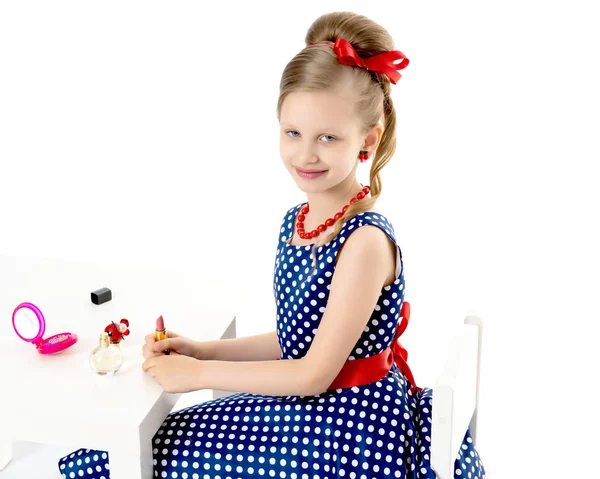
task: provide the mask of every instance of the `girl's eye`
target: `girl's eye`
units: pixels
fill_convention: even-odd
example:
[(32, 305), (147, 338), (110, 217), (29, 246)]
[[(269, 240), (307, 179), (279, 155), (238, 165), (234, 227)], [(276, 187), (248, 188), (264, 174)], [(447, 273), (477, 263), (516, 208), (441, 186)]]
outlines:
[[(321, 137), (325, 137), (333, 139), (330, 141), (326, 141), (326, 143), (332, 142), (332, 141), (336, 139), (336, 138), (330, 135), (324, 135)], [(297, 133), (299, 132), (292, 130), (290, 130), (286, 132), (286, 134), (293, 133)], [(292, 135), (293, 138), (295, 138), (297, 137)]]

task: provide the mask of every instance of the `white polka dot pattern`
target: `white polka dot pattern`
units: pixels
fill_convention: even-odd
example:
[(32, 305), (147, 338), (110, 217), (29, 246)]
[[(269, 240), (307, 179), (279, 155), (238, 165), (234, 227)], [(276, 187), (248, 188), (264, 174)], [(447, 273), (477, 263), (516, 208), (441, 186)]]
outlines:
[[(282, 352), (282, 359), (295, 359), (303, 357), (306, 353), (316, 332), (327, 303), (331, 280), (335, 267), (335, 259), (342, 245), (351, 233), (364, 225), (374, 225), (380, 228), (397, 244), (392, 226), (384, 216), (376, 213), (360, 213), (345, 223), (336, 238), (316, 248), (317, 267), (316, 272), (312, 275), (313, 266), (311, 254), (311, 246), (296, 246), (288, 244), (287, 240), (293, 235), (293, 224), (302, 203), (287, 212), (280, 233), (275, 263), (273, 289), (276, 302), (278, 337)], [(398, 258), (396, 281), (382, 289), (378, 302), (369, 321), (348, 360), (370, 357), (386, 349), (391, 343), (395, 333), (404, 296), (404, 275), (400, 248), (397, 246)]]
[[(268, 396), (241, 393), (210, 401), (170, 414), (153, 437), (154, 477), (162, 478), (205, 479), (272, 478), (309, 479), (345, 478), (360, 479), (397, 478), (435, 478), (429, 459), (432, 397), (432, 389), (425, 388), (414, 396), (402, 372), (394, 365), (385, 378), (367, 385), (329, 391), (313, 396)], [(312, 277), (311, 247), (290, 245), (285, 242), (291, 236), (294, 217), (301, 205), (288, 210), (281, 227), (275, 263), (273, 288), (277, 309), (277, 329), (283, 360), (303, 357), (309, 348), (326, 305), (336, 254), (348, 235), (366, 223), (378, 226), (397, 244), (392, 226), (383, 215), (370, 212), (358, 215), (347, 222), (336, 239), (317, 249), (317, 270)], [(388, 348), (393, 338), (404, 298), (404, 277), (400, 250), (398, 246), (399, 265), (395, 282), (383, 289), (376, 307), (363, 333), (357, 342), (349, 360), (368, 357)], [(81, 449), (58, 461), (62, 477), (108, 478), (108, 457), (105, 452)], [(484, 478), (485, 471), (467, 429), (460, 452), (455, 461), (455, 478)]]

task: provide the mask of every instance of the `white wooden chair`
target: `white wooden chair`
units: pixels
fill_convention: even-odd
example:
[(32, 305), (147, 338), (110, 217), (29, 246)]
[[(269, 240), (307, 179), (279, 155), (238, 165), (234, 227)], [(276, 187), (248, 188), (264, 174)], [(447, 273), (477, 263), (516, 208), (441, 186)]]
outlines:
[(482, 320), (474, 313), (470, 311), (451, 345), (447, 361), (443, 372), (438, 378), (433, 388), (432, 412), (431, 449), (431, 465), (438, 479), (454, 479), (454, 463), (469, 426), (474, 444), (476, 440), (482, 333)]

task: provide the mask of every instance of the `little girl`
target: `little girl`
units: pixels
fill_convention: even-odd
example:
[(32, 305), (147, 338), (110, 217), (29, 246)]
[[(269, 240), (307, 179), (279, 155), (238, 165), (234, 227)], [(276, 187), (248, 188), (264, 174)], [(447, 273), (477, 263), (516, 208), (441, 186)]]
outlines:
[[(201, 343), (173, 334), (166, 340), (155, 342), (153, 333), (146, 336), (144, 369), (168, 392), (186, 392), (205, 388), (239, 392), (170, 414), (152, 439), (155, 477), (225, 479), (264, 477), (309, 479), (326, 478), (436, 478), (430, 464), (432, 390), (418, 388), (406, 362), (407, 353), (397, 340), (406, 327), (410, 313), (404, 300), (404, 276), (402, 256), (392, 225), (375, 206), (381, 191), (380, 170), (392, 159), (396, 142), (396, 113), (390, 93), (408, 62), (385, 29), (362, 15), (336, 11), (319, 17), (306, 32), (306, 47), (289, 62), (282, 75), (277, 112), (280, 128), (280, 153), (285, 166), (308, 200), (285, 211), (275, 258), (273, 289), (277, 308), (275, 332), (249, 337)], [(109, 455), (102, 451), (80, 450), (58, 461), (63, 477), (108, 478)], [(455, 461), (455, 478), (482, 478), (485, 472), (468, 430)], [(370, 186), (362, 186), (356, 179), (357, 165), (371, 159)]]

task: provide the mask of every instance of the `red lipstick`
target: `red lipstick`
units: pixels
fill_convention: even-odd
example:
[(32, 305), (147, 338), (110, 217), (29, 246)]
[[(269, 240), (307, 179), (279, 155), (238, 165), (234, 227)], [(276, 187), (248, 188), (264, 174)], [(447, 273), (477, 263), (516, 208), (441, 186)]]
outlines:
[[(156, 323), (155, 340), (158, 341), (162, 340), (167, 339), (167, 333), (166, 329), (164, 325), (164, 320), (162, 316), (162, 315), (157, 318)], [(163, 351), (165, 355), (169, 355), (170, 353), (170, 349), (167, 349)]]

